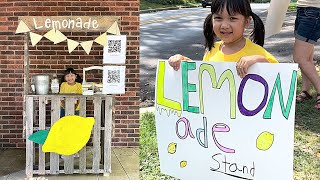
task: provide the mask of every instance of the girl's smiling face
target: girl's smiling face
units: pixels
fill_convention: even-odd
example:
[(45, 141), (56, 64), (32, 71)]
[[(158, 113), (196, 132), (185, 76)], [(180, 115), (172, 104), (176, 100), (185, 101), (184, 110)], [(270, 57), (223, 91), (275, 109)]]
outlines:
[(231, 45), (236, 43), (243, 39), (244, 30), (248, 27), (250, 23), (251, 17), (247, 18), (246, 18), (242, 15), (240, 13), (230, 14), (228, 12), (225, 6), (222, 11), (218, 13), (213, 14), (212, 18), (213, 28), (214, 33), (216, 34), (218, 38), (222, 40), (224, 44), (229, 44)]
[(70, 73), (66, 75), (65, 74), (65, 79), (68, 84), (70, 85), (74, 85), (75, 84), (76, 76), (75, 74)]

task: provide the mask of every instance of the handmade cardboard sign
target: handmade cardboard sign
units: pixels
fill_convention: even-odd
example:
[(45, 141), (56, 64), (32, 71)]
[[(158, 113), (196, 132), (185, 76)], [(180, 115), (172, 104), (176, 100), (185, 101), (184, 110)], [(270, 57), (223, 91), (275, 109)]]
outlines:
[(176, 71), (165, 61), (158, 61), (156, 85), (156, 109), (155, 113), (161, 172), (185, 180), (193, 180), (197, 179), (206, 180), (210, 179), (229, 180), (233, 179), (264, 180), (278, 179), (293, 180), (293, 152), (294, 132), (295, 98), (297, 74), (297, 64), (270, 64), (266, 63), (254, 64), (249, 70), (248, 75), (241, 79), (237, 74), (235, 63), (182, 62), (180, 69)]

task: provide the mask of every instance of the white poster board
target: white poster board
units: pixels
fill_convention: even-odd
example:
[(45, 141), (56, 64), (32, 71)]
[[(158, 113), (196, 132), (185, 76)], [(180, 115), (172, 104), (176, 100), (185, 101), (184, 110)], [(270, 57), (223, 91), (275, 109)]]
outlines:
[(124, 35), (108, 35), (107, 38), (107, 43), (105, 47), (104, 48), (103, 59), (103, 63), (108, 64), (125, 64), (126, 56), (126, 36)]
[(249, 74), (242, 79), (237, 75), (235, 63), (182, 62), (181, 67), (178, 71), (174, 71), (167, 61), (158, 61), (156, 88), (156, 109), (155, 114), (161, 172), (185, 180), (209, 180), (213, 179), (222, 180), (242, 179), (267, 180), (293, 180), (293, 154), (295, 107), (295, 99), (297, 72), (297, 64), (274, 64), (262, 63), (253, 65), (249, 70)]
[(103, 94), (124, 94), (125, 92), (125, 66), (104, 66), (103, 69)]

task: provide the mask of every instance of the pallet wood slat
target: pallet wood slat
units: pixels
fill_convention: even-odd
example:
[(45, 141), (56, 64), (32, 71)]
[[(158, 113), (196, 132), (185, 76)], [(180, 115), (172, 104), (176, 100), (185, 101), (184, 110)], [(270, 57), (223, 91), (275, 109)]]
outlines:
[[(40, 97), (39, 100), (39, 130), (43, 130), (45, 129), (46, 121), (46, 98), (44, 97)], [(40, 175), (44, 175), (45, 173), (45, 154), (42, 150), (42, 145), (39, 145), (39, 173)]]
[(99, 167), (101, 155), (100, 150), (100, 145), (101, 147), (100, 141), (100, 137), (101, 133), (100, 129), (101, 123), (101, 97), (95, 97), (94, 100), (94, 118), (95, 120), (93, 132), (93, 163), (92, 168), (94, 173), (99, 173)]
[[(26, 137), (28, 138), (33, 132), (33, 111), (34, 113), (33, 104), (33, 98), (31, 97), (26, 97), (26, 104), (27, 102), (26, 111)], [(26, 142), (26, 174), (27, 178), (31, 178), (33, 175), (33, 162), (34, 152), (33, 147), (34, 145), (32, 141), (28, 140)]]
[[(86, 174), (86, 146), (80, 150), (79, 155), (80, 156), (79, 159), (79, 173), (82, 174)], [(85, 97), (81, 97), (80, 100), (80, 110), (79, 115), (82, 117), (86, 117), (86, 99)]]
[[(92, 141), (93, 145), (92, 154), (93, 152), (92, 168), (87, 167), (87, 147), (82, 148), (79, 152), (79, 166), (75, 170), (74, 163), (74, 159), (73, 155), (69, 156), (65, 156), (63, 169), (60, 169), (59, 164), (59, 155), (55, 153), (50, 153), (50, 162), (49, 170), (45, 170), (46, 163), (45, 154), (42, 150), (42, 145), (39, 146), (39, 164), (34, 164), (35, 160), (35, 150), (36, 146), (32, 141), (28, 140), (26, 142), (26, 174), (30, 179), (35, 174), (41, 175), (48, 174), (58, 174), (62, 173), (67, 174), (88, 174), (86, 173), (97, 174), (102, 173), (106, 174), (111, 173), (111, 145), (113, 114), (113, 98), (110, 96), (89, 96), (69, 95), (63, 96), (59, 95), (55, 96), (51, 95), (46, 96), (42, 95), (37, 96), (33, 95), (26, 95), (26, 109), (25, 113), (26, 125), (26, 137), (30, 136), (34, 131), (48, 129), (60, 118), (60, 111), (61, 101), (65, 100), (65, 115), (75, 115), (75, 104), (76, 100), (79, 100), (80, 106), (79, 116), (86, 117), (87, 105), (88, 100), (93, 103), (95, 123), (93, 129), (93, 137)], [(51, 126), (46, 126), (46, 106), (51, 103)], [(38, 128), (33, 125), (38, 123), (39, 124)], [(105, 131), (103, 135), (101, 135), (101, 131)], [(106, 106), (102, 106), (104, 101)], [(102, 119), (106, 119), (103, 122)]]
[[(60, 117), (60, 97), (55, 97), (52, 99), (51, 106), (51, 127)], [(55, 153), (50, 153), (50, 174), (59, 174), (59, 155)]]
[[(89, 173), (93, 174), (95, 172), (91, 169), (86, 169), (85, 173), (87, 174), (91, 174)], [(74, 174), (81, 174), (80, 171), (81, 170), (75, 169), (73, 173)], [(66, 172), (63, 170), (59, 170), (60, 175), (61, 174), (63, 174)], [(105, 170), (101, 169), (100, 168), (99, 173), (104, 173), (104, 171)], [(35, 173), (33, 174), (37, 174), (40, 172), (37, 170), (32, 171)], [(50, 170), (46, 170), (45, 172), (46, 174), (50, 174)]]
[[(26, 114), (26, 96), (28, 95), (29, 91), (29, 68), (30, 64), (29, 55), (29, 40), (28, 33), (25, 33), (24, 36), (24, 94), (23, 99), (24, 97), (23, 108), (23, 115), (25, 118)], [(26, 133), (26, 120), (27, 119), (23, 118), (23, 138), (27, 138), (25, 137)]]
[[(74, 115), (75, 111), (75, 98), (71, 97), (67, 97), (66, 99), (65, 97), (65, 114), (66, 116), (70, 115)], [(71, 156), (63, 156), (64, 158), (64, 169), (66, 174), (72, 174), (74, 170), (74, 159), (73, 155), (69, 155)]]
[(113, 100), (111, 97), (107, 97), (105, 101), (105, 115), (104, 140), (104, 173), (111, 173), (111, 142), (112, 124), (113, 119), (112, 121), (113, 116), (112, 115), (113, 104)]

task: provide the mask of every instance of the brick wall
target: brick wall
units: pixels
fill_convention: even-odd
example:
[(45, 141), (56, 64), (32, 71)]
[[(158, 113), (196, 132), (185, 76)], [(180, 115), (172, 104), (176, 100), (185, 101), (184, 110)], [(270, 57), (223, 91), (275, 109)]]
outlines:
[[(0, 3), (0, 148), (5, 148), (9, 147), (16, 148), (25, 147), (25, 141), (22, 137), (23, 121), (23, 75), (23, 54), (24, 34), (15, 34), (18, 23), (18, 16), (121, 16), (121, 21), (120, 30), (122, 35), (127, 35), (126, 82), (126, 94), (115, 97), (115, 133), (112, 142), (113, 146), (139, 146), (139, 55), (139, 0), (120, 0), (116, 1), (110, 0), (52, 0), (48, 1), (30, 0), (23, 1), (17, 0), (1, 0)], [(101, 45), (94, 43), (92, 50), (88, 56), (80, 45), (69, 55), (66, 41), (55, 45), (50, 41), (44, 38), (34, 47), (29, 46), (30, 58), (30, 74), (44, 73), (51, 74), (56, 73), (60, 76), (65, 68), (69, 67), (73, 67), (82, 75), (82, 68), (94, 65), (102, 65), (103, 49)], [(62, 32), (69, 38), (78, 41), (84, 41), (91, 40), (105, 32)], [(33, 31), (42, 35), (46, 32)], [(89, 78), (100, 78), (93, 76)]]

